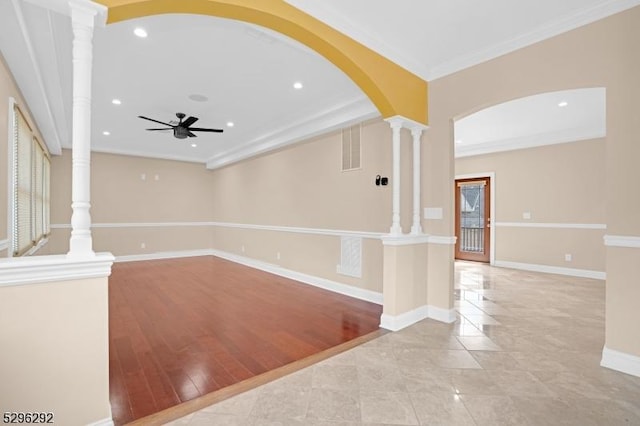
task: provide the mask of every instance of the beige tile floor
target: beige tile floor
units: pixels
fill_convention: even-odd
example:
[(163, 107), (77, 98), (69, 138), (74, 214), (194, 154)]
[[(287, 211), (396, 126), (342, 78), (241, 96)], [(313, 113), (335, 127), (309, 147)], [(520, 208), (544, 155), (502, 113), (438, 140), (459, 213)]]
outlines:
[(398, 332), (388, 334), (300, 371), (211, 406), (174, 422), (170, 425), (325, 425), (640, 425), (640, 378), (599, 367), (604, 338), (604, 281), (501, 269), (480, 264), (460, 262), (456, 264), (456, 298), (457, 322), (449, 325), (430, 320), (425, 320)]

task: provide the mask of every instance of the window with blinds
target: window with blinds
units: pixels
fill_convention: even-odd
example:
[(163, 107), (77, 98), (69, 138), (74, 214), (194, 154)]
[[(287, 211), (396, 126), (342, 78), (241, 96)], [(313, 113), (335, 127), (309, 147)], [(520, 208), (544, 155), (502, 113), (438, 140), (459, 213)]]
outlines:
[(12, 247), (13, 257), (28, 254), (48, 236), (50, 229), (49, 212), (50, 194), (50, 160), (46, 149), (35, 136), (26, 119), (18, 107), (14, 103), (14, 116), (13, 165), (13, 183)]

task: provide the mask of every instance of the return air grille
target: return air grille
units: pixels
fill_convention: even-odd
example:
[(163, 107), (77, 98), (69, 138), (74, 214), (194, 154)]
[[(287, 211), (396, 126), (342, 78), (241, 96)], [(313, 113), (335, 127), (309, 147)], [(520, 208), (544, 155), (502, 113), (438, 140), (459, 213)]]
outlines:
[(342, 130), (342, 171), (356, 170), (361, 168), (361, 125), (358, 124)]

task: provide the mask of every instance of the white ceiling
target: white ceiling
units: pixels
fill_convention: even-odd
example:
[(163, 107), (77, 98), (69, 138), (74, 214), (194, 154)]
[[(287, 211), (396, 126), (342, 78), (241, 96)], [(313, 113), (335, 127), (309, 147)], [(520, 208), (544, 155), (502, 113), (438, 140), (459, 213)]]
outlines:
[(606, 135), (606, 94), (604, 88), (586, 88), (545, 93), (517, 99), (484, 109), (454, 122), (455, 153), (457, 157), (461, 157), (480, 154), (603, 137)]
[[(328, 61), (299, 43), (272, 31), (245, 23), (218, 18), (178, 14), (150, 17), (113, 24), (95, 30), (92, 124), (92, 150), (200, 162), (214, 168), (318, 134), (378, 115), (373, 105), (350, 80)], [(391, 8), (386, 0), (322, 0), (287, 0), (293, 5), (311, 14), (428, 80), (434, 79), (639, 4), (640, 0), (544, 0), (532, 1), (486, 0), (482, 2), (457, 0), (395, 0)], [(71, 32), (69, 18), (30, 3), (43, 0), (2, 0), (0, 4), (0, 50), (13, 73), (52, 152), (71, 145)], [(225, 128), (224, 134), (200, 133), (197, 138), (179, 140), (164, 132), (146, 132), (144, 128), (157, 127), (136, 117), (143, 115), (163, 121), (174, 120), (176, 111), (199, 117), (197, 126)], [(520, 133), (531, 128), (527, 123), (536, 123), (534, 131), (549, 120), (535, 119), (529, 111)], [(150, 34), (145, 40), (135, 37), (132, 30), (137, 26), (143, 26)], [(188, 98), (193, 94), (207, 96), (207, 102), (197, 102)], [(304, 82), (303, 90), (293, 90), (294, 81)], [(113, 97), (123, 100), (118, 107), (111, 103)], [(226, 128), (227, 120), (236, 123), (233, 128)], [(504, 133), (494, 137), (504, 139)]]

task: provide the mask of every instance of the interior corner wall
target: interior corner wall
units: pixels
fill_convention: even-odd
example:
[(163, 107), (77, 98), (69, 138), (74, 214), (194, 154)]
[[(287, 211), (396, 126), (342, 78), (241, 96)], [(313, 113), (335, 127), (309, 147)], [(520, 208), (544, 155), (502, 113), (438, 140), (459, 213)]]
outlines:
[[(640, 57), (636, 44), (640, 37), (640, 5), (625, 11), (483, 63), (430, 82), (429, 93), (430, 126), (427, 132), (427, 148), (423, 157), (424, 171), (423, 198), (427, 207), (444, 207), (444, 220), (426, 221), (426, 232), (437, 235), (453, 235), (453, 179), (455, 174), (453, 164), (453, 120), (490, 106), (526, 96), (554, 91), (590, 87), (606, 87), (607, 128), (605, 166), (605, 197), (607, 234), (631, 237), (634, 241), (640, 238), (640, 222), (637, 218), (640, 207), (640, 197), (630, 196), (637, 193), (637, 161), (640, 156), (639, 131), (636, 118), (640, 115), (640, 86), (637, 81), (640, 70)], [(638, 300), (637, 277), (620, 268), (621, 251), (637, 253), (637, 249), (617, 247), (606, 250), (607, 294), (607, 330), (616, 329), (616, 334), (607, 333), (606, 344), (609, 349), (621, 351), (634, 357), (640, 357), (640, 349), (637, 328), (632, 325), (640, 322), (640, 310), (617, 304), (616, 300)], [(453, 269), (453, 255), (450, 261), (436, 265), (429, 259), (430, 267)], [(428, 283), (445, 287), (451, 283)]]
[[(215, 198), (213, 220), (217, 222), (274, 227), (300, 227), (300, 232), (295, 235), (270, 231), (269, 239), (265, 237), (265, 231), (234, 228), (216, 229), (212, 247), (233, 253), (349, 285), (382, 293), (382, 241), (364, 238), (363, 244), (362, 278), (353, 278), (337, 273), (336, 267), (340, 260), (340, 235), (316, 235), (313, 230), (327, 230), (387, 233), (391, 224), (391, 130), (386, 122), (375, 120), (362, 124), (361, 148), (362, 156), (360, 169), (341, 172), (341, 132), (335, 132), (256, 158), (248, 160), (214, 171), (211, 195)], [(403, 223), (407, 232), (410, 225), (410, 191), (403, 199)], [(390, 177), (390, 186), (375, 186), (375, 175)], [(405, 131), (402, 142), (403, 154), (411, 149), (409, 133)], [(411, 169), (403, 171), (403, 179), (410, 179)]]
[[(11, 168), (9, 155), (9, 151), (11, 144), (9, 135), (11, 123), (9, 123), (10, 113), (9, 98), (14, 98), (30, 126), (34, 130), (35, 134), (40, 140), (45, 142), (33, 120), (28, 106), (25, 101), (1, 53), (0, 54), (0, 164), (5, 165), (0, 173), (0, 246), (8, 244), (9, 214), (9, 175)], [(7, 250), (3, 249), (0, 252), (0, 257), (7, 257)]]
[[(211, 231), (207, 224), (211, 219), (213, 200), (210, 195), (211, 173), (201, 164), (93, 152), (91, 156), (91, 207), (93, 247), (95, 251), (106, 251), (118, 256), (209, 249), (211, 245)], [(48, 243), (38, 254), (63, 254), (69, 250), (71, 207), (71, 151), (64, 149), (61, 156), (53, 157), (51, 169), (51, 213), (52, 233)]]
[[(605, 229), (591, 227), (597, 225), (605, 226), (605, 140), (601, 138), (459, 158), (455, 160), (456, 176), (489, 172), (495, 173), (495, 193), (491, 195), (495, 201), (496, 212), (492, 212), (491, 223), (495, 229), (495, 263), (508, 262), (605, 272), (605, 248), (603, 244)], [(572, 254), (572, 261), (565, 261), (565, 254)], [(531, 213), (530, 219), (522, 219), (525, 212)]]

